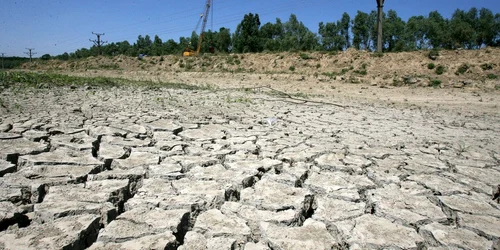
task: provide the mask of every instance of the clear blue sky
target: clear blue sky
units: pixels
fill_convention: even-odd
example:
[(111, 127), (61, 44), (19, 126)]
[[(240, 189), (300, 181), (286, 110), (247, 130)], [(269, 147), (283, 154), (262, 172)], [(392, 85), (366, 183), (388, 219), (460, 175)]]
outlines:
[[(8, 56), (25, 56), (26, 48), (35, 48), (36, 57), (46, 54), (57, 55), (84, 47), (89, 48), (93, 44), (88, 40), (97, 38), (91, 32), (104, 33), (103, 40), (114, 42), (127, 40), (132, 44), (136, 41), (138, 35), (158, 35), (164, 41), (171, 38), (177, 41), (180, 36), (189, 36), (194, 29), (203, 10), (206, 0), (48, 0), (2, 0), (0, 7), (0, 53), (4, 53)], [(230, 28), (232, 33), (247, 12), (258, 13), (262, 23), (273, 22), (279, 17), (284, 23), (293, 12), (311, 31), (318, 33), (318, 22), (333, 22), (339, 20), (345, 11), (353, 18), (358, 10), (366, 12), (376, 9), (376, 0), (214, 0), (213, 9), (213, 23), (211, 15), (206, 28), (217, 30), (221, 27)], [(437, 10), (446, 18), (450, 18), (455, 9), (467, 10), (473, 7), (480, 8), (485, 7), (496, 13), (500, 13), (500, 0), (386, 0), (384, 10), (394, 9), (406, 21), (410, 16), (427, 15), (430, 11)]]

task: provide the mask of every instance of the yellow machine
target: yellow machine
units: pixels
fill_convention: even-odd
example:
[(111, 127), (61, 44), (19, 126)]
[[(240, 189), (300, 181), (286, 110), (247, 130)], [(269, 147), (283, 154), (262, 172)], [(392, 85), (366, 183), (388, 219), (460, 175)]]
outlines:
[[(201, 15), (200, 16), (200, 20), (203, 19), (202, 24), (201, 32), (200, 33), (197, 48), (195, 51), (188, 46), (183, 53), (183, 56), (194, 56), (198, 55), (200, 51), (206, 25), (208, 18), (209, 12), (211, 5), (211, 1), (213, 0), (207, 0), (206, 2), (205, 13)], [(198, 24), (195, 30), (195, 31), (198, 29), (199, 23), (198, 21)]]

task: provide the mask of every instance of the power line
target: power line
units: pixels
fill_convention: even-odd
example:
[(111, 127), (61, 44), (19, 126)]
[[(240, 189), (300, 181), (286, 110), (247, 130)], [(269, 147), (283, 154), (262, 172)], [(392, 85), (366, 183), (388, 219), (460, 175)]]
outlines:
[(89, 39), (89, 41), (94, 42), (95, 46), (96, 45), (98, 49), (98, 55), (101, 55), (101, 53), (100, 49), (102, 45), (108, 43), (107, 41), (101, 41), (101, 36), (106, 35), (103, 33), (95, 33), (93, 32), (91, 33), (97, 36), (97, 40), (93, 40)]
[(34, 52), (31, 51), (35, 49), (33, 48), (27, 48), (26, 49), (30, 51), (28, 52), (23, 52), (28, 55), (29, 55), (30, 59), (30, 62), (32, 62), (32, 56), (38, 53)]

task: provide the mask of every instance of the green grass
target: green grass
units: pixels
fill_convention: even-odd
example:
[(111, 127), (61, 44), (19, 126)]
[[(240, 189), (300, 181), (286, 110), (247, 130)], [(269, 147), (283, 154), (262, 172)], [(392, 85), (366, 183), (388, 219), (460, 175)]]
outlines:
[(41, 88), (42, 86), (46, 88), (72, 86), (79, 86), (108, 87), (130, 86), (156, 88), (182, 89), (193, 90), (200, 90), (206, 88), (182, 83), (170, 83), (147, 81), (135, 81), (121, 78), (99, 77), (83, 77), (73, 76), (51, 73), (40, 73), (16, 71), (6, 71), (4, 72), (0, 72), (0, 85), (6, 88), (14, 86), (17, 87), (26, 87)]

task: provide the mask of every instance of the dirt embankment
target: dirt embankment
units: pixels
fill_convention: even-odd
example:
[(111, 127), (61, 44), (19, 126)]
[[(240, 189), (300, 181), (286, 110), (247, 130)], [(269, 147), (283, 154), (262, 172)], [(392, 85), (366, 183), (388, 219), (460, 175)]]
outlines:
[(429, 58), (429, 51), (377, 54), (364, 51), (350, 50), (337, 53), (303, 53), (241, 54), (219, 55), (207, 54), (189, 58), (178, 56), (146, 57), (140, 60), (134, 57), (119, 56), (113, 57), (93, 57), (82, 60), (70, 61), (46, 61), (23, 65), (26, 69), (52, 72), (77, 76), (96, 76), (115, 77), (146, 81), (182, 83), (209, 87), (215, 89), (269, 87), (300, 97), (311, 99), (325, 99), (346, 102), (354, 99), (372, 103), (379, 102), (393, 104), (428, 106), (461, 110), (497, 112), (500, 102), (498, 95), (500, 87), (500, 50), (494, 47), (478, 50), (441, 51), (434, 60)]
[(500, 49), (492, 48), (477, 50), (467, 50), (441, 51), (435, 60), (430, 59), (427, 51), (378, 54), (351, 49), (344, 52), (334, 53), (305, 52), (301, 53), (247, 54), (216, 55), (208, 54), (189, 58), (178, 56), (146, 57), (141, 60), (134, 57), (119, 56), (113, 57), (92, 57), (87, 59), (75, 61), (59, 61), (39, 62), (33, 65), (24, 65), (25, 68), (45, 70), (54, 70), (80, 73), (113, 75), (128, 77), (139, 74), (149, 75), (153, 78), (160, 77), (166, 73), (175, 73), (194, 72), (211, 74), (215, 73), (244, 74), (252, 73), (270, 75), (289, 75), (293, 79), (313, 79), (319, 81), (336, 81), (348, 83), (363, 83), (383, 85), (414, 85), (421, 86), (436, 85), (460, 87), (470, 85), (483, 88), (496, 88), (498, 82), (497, 78), (500, 74)]

